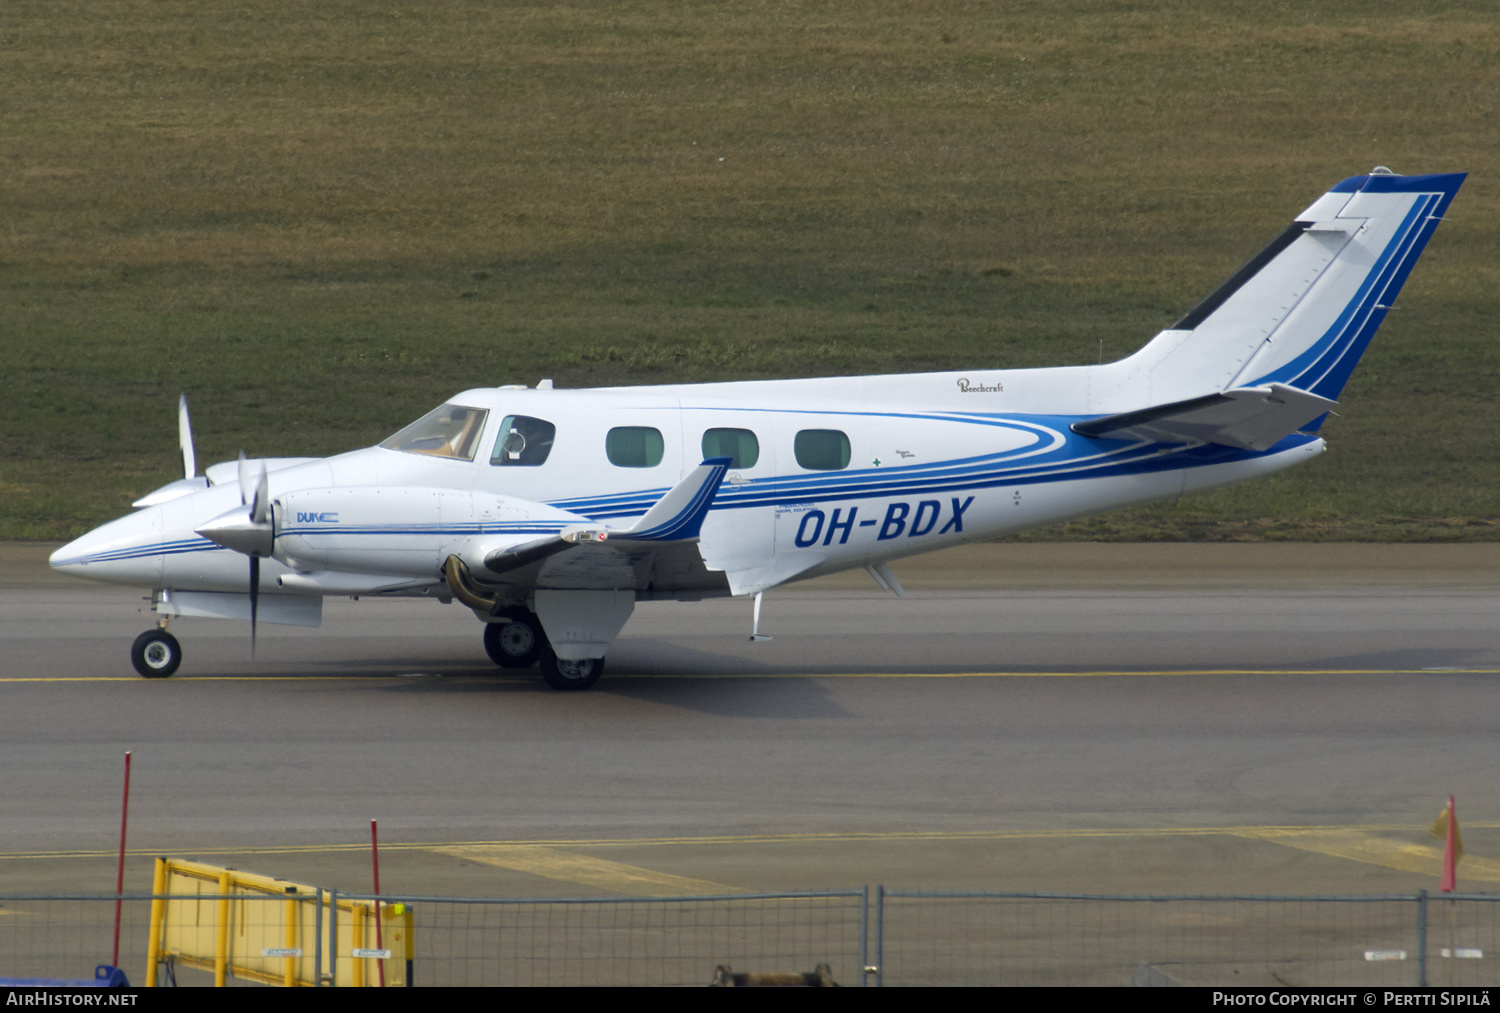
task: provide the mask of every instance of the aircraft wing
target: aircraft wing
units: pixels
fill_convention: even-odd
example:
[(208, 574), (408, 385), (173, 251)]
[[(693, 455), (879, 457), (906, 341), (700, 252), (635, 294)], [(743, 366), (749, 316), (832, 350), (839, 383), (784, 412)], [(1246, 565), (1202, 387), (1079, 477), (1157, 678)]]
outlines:
[(723, 593), (727, 585), (723, 574), (707, 569), (696, 541), (662, 542), (633, 542), (610, 539), (605, 542), (585, 543), (573, 550), (550, 558), (537, 569), (533, 581), (534, 587), (550, 589), (636, 589), (639, 597), (648, 597), (656, 586), (672, 588), (675, 592), (697, 590), (704, 594)]
[(1174, 443), (1212, 443), (1262, 452), (1336, 407), (1337, 402), (1278, 383), (1263, 386), (1251, 386), (1073, 424), (1072, 430), (1083, 436)]
[(730, 457), (706, 459), (628, 528), (616, 528), (603, 524), (576, 524), (563, 528), (559, 535), (492, 551), (484, 557), (485, 583), (571, 589), (634, 589), (646, 591), (659, 582), (675, 587), (699, 586), (717, 590), (723, 583), (723, 575), (708, 570), (696, 543), (704, 520), (731, 462)]

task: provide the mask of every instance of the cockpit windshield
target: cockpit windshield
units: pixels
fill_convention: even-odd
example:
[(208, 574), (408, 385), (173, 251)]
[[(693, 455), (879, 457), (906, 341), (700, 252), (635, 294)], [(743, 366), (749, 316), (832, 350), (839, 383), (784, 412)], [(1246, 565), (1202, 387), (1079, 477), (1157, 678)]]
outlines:
[(446, 404), (429, 413), (380, 444), (384, 448), (400, 451), (467, 461), (473, 460), (488, 410)]

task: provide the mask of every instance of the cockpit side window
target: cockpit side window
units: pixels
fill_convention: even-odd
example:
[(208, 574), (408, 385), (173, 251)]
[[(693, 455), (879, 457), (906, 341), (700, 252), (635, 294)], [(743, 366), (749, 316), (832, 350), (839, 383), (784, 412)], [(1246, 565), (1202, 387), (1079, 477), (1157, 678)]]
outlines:
[(382, 448), (472, 462), (488, 411), (445, 403), (380, 444)]
[(534, 417), (518, 416), (506, 416), (501, 424), (491, 457), (491, 464), (498, 466), (540, 466), (546, 461), (552, 449), (556, 431), (555, 424)]

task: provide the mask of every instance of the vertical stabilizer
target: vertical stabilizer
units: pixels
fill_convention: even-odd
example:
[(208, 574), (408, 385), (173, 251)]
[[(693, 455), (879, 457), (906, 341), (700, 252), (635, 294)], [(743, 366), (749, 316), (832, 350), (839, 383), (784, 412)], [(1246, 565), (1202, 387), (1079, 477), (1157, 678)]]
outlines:
[(1332, 400), (1336, 399), (1464, 179), (1464, 173), (1404, 177), (1378, 170), (1342, 181), (1306, 209), (1281, 235), (1174, 325), (1134, 355), (1116, 364), (1117, 393), (1128, 386), (1149, 402), (1173, 401), (1240, 387), (1278, 383)]

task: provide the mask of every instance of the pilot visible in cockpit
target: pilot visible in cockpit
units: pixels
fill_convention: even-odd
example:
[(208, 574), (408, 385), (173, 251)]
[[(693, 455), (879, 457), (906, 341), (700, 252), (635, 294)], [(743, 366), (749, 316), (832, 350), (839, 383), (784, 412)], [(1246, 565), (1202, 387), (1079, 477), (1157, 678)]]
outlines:
[(537, 418), (521, 416), (510, 416), (503, 420), (500, 437), (497, 441), (491, 464), (502, 466), (539, 466), (545, 462), (553, 446), (556, 428), (553, 424)]

